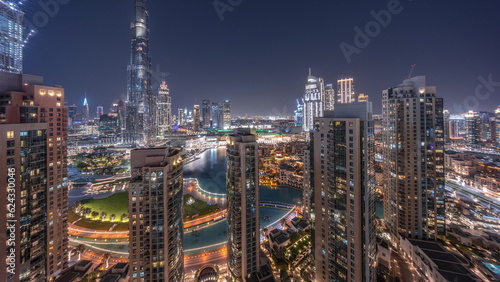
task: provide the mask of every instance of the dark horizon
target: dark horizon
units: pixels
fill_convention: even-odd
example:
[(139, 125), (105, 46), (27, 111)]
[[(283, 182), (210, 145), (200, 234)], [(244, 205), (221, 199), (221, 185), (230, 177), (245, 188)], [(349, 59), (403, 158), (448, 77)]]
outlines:
[[(297, 100), (303, 96), (309, 66), (313, 75), (324, 78), (326, 83), (335, 83), (338, 78), (354, 77), (356, 93), (366, 93), (374, 104), (375, 113), (381, 113), (381, 90), (398, 85), (409, 75), (411, 65), (417, 64), (413, 76), (426, 75), (428, 85), (437, 87), (437, 95), (445, 98), (445, 107), (455, 113), (460, 109), (466, 110), (477, 103), (476, 110), (493, 111), (500, 103), (500, 95), (494, 95), (498, 83), (483, 87), (475, 96), (480, 76), (487, 80), (500, 81), (500, 57), (495, 53), (500, 19), (496, 16), (500, 3), (493, 1), (475, 2), (473, 9), (469, 3), (453, 3), (405, 1), (366, 1), (344, 3), (325, 1), (291, 1), (285, 2), (245, 1), (222, 14), (223, 21), (211, 1), (149, 1), (148, 3), (151, 19), (151, 45), (154, 76), (160, 77), (159, 72), (168, 72), (167, 81), (171, 91), (174, 115), (179, 107), (189, 107), (205, 98), (216, 101), (231, 100), (234, 115), (265, 115), (292, 114)], [(106, 112), (112, 101), (126, 96), (127, 66), (130, 59), (130, 23), (133, 18), (133, 1), (70, 1), (49, 17), (46, 25), (39, 28), (25, 48), (24, 72), (44, 76), (46, 84), (59, 84), (66, 88), (67, 102), (80, 105), (86, 92), (90, 105), (90, 112), (94, 113), (97, 105), (103, 105)], [(340, 47), (342, 41), (354, 47), (355, 27), (365, 28), (375, 17), (370, 13), (388, 9), (388, 5), (394, 5), (391, 20), (372, 37), (366, 47), (351, 55), (349, 64)], [(24, 8), (29, 21), (42, 8), (35, 3), (26, 3)]]

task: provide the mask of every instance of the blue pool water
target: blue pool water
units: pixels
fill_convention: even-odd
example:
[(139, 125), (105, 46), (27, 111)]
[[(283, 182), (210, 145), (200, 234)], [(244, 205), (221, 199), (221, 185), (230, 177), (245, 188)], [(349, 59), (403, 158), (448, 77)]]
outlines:
[(490, 263), (484, 262), (482, 262), (486, 267), (496, 275), (500, 276), (500, 265), (495, 265)]

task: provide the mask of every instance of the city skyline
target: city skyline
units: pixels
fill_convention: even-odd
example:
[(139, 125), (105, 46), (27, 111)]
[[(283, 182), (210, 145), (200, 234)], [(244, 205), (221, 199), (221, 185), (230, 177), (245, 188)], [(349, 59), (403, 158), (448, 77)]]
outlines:
[[(356, 33), (353, 28), (357, 26), (362, 28), (373, 19), (371, 11), (377, 12), (387, 8), (387, 3), (311, 3), (303, 7), (297, 3), (287, 3), (286, 9), (275, 4), (260, 2), (251, 3), (247, 1), (224, 14), (224, 22), (220, 20), (212, 4), (191, 3), (187, 5), (150, 1), (153, 33), (151, 46), (153, 61), (153, 84), (157, 86), (162, 82), (160, 72), (167, 72), (174, 108), (190, 106), (203, 99), (218, 100), (232, 99), (234, 115), (271, 115), (277, 112), (292, 114), (296, 99), (301, 97), (303, 78), (311, 66), (315, 76), (323, 77), (327, 81), (335, 81), (343, 77), (355, 77), (357, 93), (364, 93), (372, 97), (375, 113), (381, 113), (381, 91), (407, 77), (412, 64), (417, 64), (414, 75), (426, 74), (448, 103), (444, 107), (452, 110), (468, 101), (467, 97), (474, 96), (476, 87), (481, 84), (478, 77), (500, 81), (500, 75), (495, 66), (499, 64), (494, 48), (494, 23), (499, 21), (493, 12), (499, 3), (476, 2), (475, 11), (469, 11), (467, 4), (457, 3), (450, 7), (445, 3), (400, 2), (403, 9), (401, 13), (392, 15), (391, 23), (382, 29), (359, 54), (352, 55), (350, 65), (339, 47), (340, 43), (345, 42), (352, 45)], [(42, 74), (50, 84), (57, 83), (68, 89), (68, 101), (79, 104), (80, 96), (87, 91), (90, 102), (105, 96), (99, 103), (106, 105), (119, 98), (125, 98), (126, 71), (124, 71), (128, 57), (129, 31), (127, 27), (133, 15), (133, 4), (120, 2), (120, 9), (113, 9), (118, 2), (73, 1), (61, 6), (57, 14), (29, 40), (25, 54), (25, 72)], [(326, 25), (329, 43), (328, 47), (318, 46), (308, 47), (292, 32), (299, 29), (320, 36), (314, 26)], [(103, 25), (98, 28), (77, 27), (82, 15), (98, 6), (111, 13), (95, 13), (95, 19), (89, 25)], [(63, 67), (50, 70), (40, 67), (46, 62), (68, 61), (70, 56), (72, 62), (68, 65), (77, 75), (69, 76)], [(325, 13), (333, 8), (347, 11), (340, 19), (326, 20), (319, 15), (313, 17), (311, 11), (318, 10)], [(495, 110), (489, 105), (500, 105), (500, 96), (492, 94), (486, 99), (479, 99), (479, 106), (476, 110)], [(108, 51), (105, 58), (95, 54), (96, 46), (81, 39), (92, 35), (103, 40), (99, 47)], [(391, 44), (389, 39), (399, 41), (407, 39), (410, 33), (423, 35), (411, 38), (415, 46), (400, 48)], [(30, 19), (41, 8), (28, 2), (26, 16)], [(280, 33), (265, 29), (271, 22), (280, 22), (274, 16), (278, 16), (281, 22), (277, 27), (284, 31)], [(80, 79), (102, 81), (91, 86), (82, 84)], [(277, 55), (278, 50), (285, 42), (290, 51)], [(261, 99), (268, 99), (269, 103), (260, 108), (256, 103)], [(249, 25), (257, 14), (262, 22), (257, 25)], [(441, 23), (437, 15), (447, 15), (451, 20)], [(82, 31), (82, 36), (70, 41), (75, 31)], [(477, 32), (486, 36), (475, 36), (476, 40), (464, 40)], [(204, 41), (212, 43), (206, 48), (197, 50)], [(42, 42), (55, 40), (59, 43), (56, 47)], [(415, 25), (417, 18), (424, 16), (428, 20)], [(212, 83), (221, 77), (230, 83)], [(185, 18), (196, 17), (200, 20), (187, 22)], [(113, 40), (104, 36), (111, 31), (114, 35)], [(293, 54), (298, 52), (305, 54), (298, 59)], [(266, 48), (261, 47), (262, 38), (266, 39)], [(296, 23), (290, 22), (289, 17), (299, 19)], [(396, 62), (387, 67), (387, 60)], [(286, 11), (282, 15), (271, 11)], [(76, 52), (90, 56), (75, 56)], [(38, 57), (41, 53), (46, 54), (45, 58)], [(244, 52), (249, 52), (250, 56), (243, 56)], [(184, 31), (192, 32), (187, 37)], [(428, 39), (435, 44), (426, 44)]]

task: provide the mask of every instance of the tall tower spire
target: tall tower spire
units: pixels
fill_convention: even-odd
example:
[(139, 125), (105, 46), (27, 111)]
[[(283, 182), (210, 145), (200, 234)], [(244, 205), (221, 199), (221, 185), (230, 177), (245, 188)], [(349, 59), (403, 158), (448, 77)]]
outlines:
[(126, 115), (126, 132), (124, 138), (126, 143), (137, 145), (150, 145), (154, 137), (155, 125), (155, 103), (152, 91), (151, 82), (151, 59), (149, 49), (149, 36), (150, 32), (149, 27), (149, 14), (146, 5), (147, 0), (135, 0), (135, 18), (131, 25), (131, 53), (130, 64), (128, 67), (128, 80), (127, 95), (128, 99)]

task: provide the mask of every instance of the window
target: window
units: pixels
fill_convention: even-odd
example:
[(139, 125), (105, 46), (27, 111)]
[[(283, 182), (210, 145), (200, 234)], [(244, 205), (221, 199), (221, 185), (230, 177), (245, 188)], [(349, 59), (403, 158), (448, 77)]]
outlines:
[(14, 138), (14, 131), (7, 131), (7, 138), (10, 139)]

